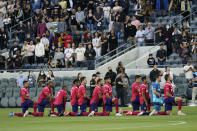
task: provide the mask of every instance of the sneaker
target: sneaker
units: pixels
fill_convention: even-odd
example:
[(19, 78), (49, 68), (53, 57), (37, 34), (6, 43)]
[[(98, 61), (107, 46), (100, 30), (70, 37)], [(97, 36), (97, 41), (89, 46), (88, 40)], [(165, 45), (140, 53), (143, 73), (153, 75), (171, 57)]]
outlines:
[(55, 114), (51, 114), (50, 117), (56, 117), (56, 115)]
[(91, 117), (89, 116), (94, 116), (95, 112), (96, 111), (93, 111), (87, 116)]
[(126, 116), (132, 115), (132, 111), (130, 111), (126, 113)]
[(187, 114), (182, 113), (184, 112), (178, 111), (177, 115), (178, 114), (180, 116), (185, 116)]
[(27, 117), (29, 113), (29, 111), (27, 109), (26, 111), (23, 116), (23, 117)]
[(10, 117), (14, 116), (14, 112), (10, 112), (9, 114), (9, 118)]
[(119, 117), (123, 115), (119, 113), (116, 113), (116, 117), (117, 116)]
[(150, 116), (159, 114), (158, 113), (158, 112), (154, 110), (148, 115)]
[(140, 112), (140, 113), (136, 115), (139, 116), (140, 116), (144, 114), (144, 112)]

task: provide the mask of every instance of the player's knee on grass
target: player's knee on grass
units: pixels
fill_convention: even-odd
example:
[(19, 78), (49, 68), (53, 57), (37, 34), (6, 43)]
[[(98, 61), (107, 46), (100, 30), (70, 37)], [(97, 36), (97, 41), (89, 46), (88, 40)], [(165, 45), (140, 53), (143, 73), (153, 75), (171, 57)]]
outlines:
[(175, 101), (178, 102), (183, 99), (180, 97), (175, 97)]

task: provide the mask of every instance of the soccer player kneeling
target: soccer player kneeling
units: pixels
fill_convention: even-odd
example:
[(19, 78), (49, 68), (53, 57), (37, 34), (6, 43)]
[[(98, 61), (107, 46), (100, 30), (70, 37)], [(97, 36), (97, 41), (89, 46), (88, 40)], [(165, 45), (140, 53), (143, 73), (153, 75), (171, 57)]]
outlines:
[(178, 113), (176, 114), (181, 115), (185, 115), (185, 114), (181, 112), (182, 104), (182, 98), (180, 97), (174, 97), (173, 94), (174, 96), (172, 85), (172, 79), (170, 75), (168, 74), (166, 74), (165, 77), (166, 82), (164, 86), (164, 93), (165, 101), (164, 99), (165, 107), (165, 112), (166, 110), (167, 114), (170, 114), (172, 110), (172, 107), (173, 103), (178, 102)]
[(23, 88), (21, 90), (21, 101), (22, 113), (18, 113), (10, 112), (9, 117), (13, 116), (24, 117), (25, 117), (29, 114), (28, 109), (28, 108), (33, 107), (34, 107), (34, 112), (36, 112), (36, 104), (37, 102), (31, 98), (29, 97), (29, 93), (28, 88), (29, 84), (28, 81), (24, 81), (23, 84)]
[(54, 113), (49, 115), (51, 116), (64, 116), (65, 112), (65, 109), (67, 97), (67, 87), (66, 86), (62, 86), (62, 89), (58, 91), (55, 99), (54, 104), (57, 109), (58, 113), (56, 112), (52, 112)]

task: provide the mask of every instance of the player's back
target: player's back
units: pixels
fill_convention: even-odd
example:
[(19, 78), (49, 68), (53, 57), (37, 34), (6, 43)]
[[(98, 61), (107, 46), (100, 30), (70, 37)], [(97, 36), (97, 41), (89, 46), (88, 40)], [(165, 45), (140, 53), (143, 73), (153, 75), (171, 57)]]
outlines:
[(78, 103), (79, 105), (83, 104), (84, 100), (84, 94), (86, 94), (87, 96), (85, 85), (81, 85), (79, 88), (78, 92), (79, 100), (78, 98)]
[(57, 93), (54, 104), (57, 105), (58, 105), (62, 104), (64, 99), (66, 99), (67, 95), (67, 92), (63, 90), (59, 90)]
[(27, 100), (25, 98), (24, 100), (24, 95), (27, 97), (29, 97), (29, 93), (28, 89), (24, 88), (22, 88), (20, 92), (22, 93), (20, 93), (21, 95), (21, 103), (23, 103)]
[(168, 98), (167, 93), (168, 92), (172, 95), (174, 95), (173, 91), (172, 84), (168, 82), (167, 81), (164, 85), (164, 97), (167, 98)]
[(97, 86), (96, 86), (93, 92), (92, 98), (91, 101), (93, 100), (97, 100), (95, 101), (99, 100), (99, 94), (101, 94), (101, 87)]
[(71, 105), (73, 105), (77, 103), (78, 96), (78, 92), (79, 88), (75, 86), (74, 85), (71, 89)]
[(132, 85), (132, 96), (131, 101), (134, 101), (135, 100), (138, 95), (139, 97), (139, 92), (138, 91), (140, 88), (139, 84), (136, 82), (135, 81)]
[(43, 100), (41, 99), (47, 99), (48, 94), (49, 95), (52, 95), (52, 89), (47, 86), (43, 88), (40, 95), (38, 99), (38, 103), (39, 103)]

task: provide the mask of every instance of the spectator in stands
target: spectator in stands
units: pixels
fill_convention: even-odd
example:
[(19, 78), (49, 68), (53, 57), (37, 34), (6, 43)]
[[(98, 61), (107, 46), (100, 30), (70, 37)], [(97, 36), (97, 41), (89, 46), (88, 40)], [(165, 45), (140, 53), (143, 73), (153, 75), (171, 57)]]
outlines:
[(8, 37), (7, 33), (6, 33), (4, 28), (1, 28), (0, 33), (0, 44), (1, 42), (0, 47), (1, 51), (2, 50), (6, 48), (7, 48), (8, 38)]
[(155, 59), (153, 58), (152, 54), (149, 54), (149, 59), (148, 57), (147, 64), (150, 65), (148, 66), (152, 68), (156, 63)]
[(195, 104), (195, 100), (197, 93), (197, 66), (195, 66), (194, 69), (194, 75), (193, 73), (194, 79), (192, 80), (193, 84), (192, 95), (192, 103)]
[(179, 52), (179, 54), (182, 59), (182, 64), (186, 65), (184, 64), (186, 64), (189, 59), (190, 61), (190, 51), (189, 51), (187, 43), (186, 44), (185, 42), (181, 44), (180, 54)]
[(19, 43), (23, 43), (23, 42), (25, 38), (25, 25), (24, 25), (22, 20), (21, 22), (20, 20), (19, 25), (16, 31), (19, 41)]
[(143, 4), (143, 0), (137, 0), (137, 2), (135, 6), (134, 7), (136, 17), (137, 16), (141, 16), (142, 14), (143, 8), (142, 10)]
[(34, 58), (35, 46), (33, 40), (31, 40), (29, 45), (27, 45), (27, 52), (28, 62), (29, 64), (33, 64), (34, 62)]
[(116, 0), (115, 5), (113, 8), (114, 13), (117, 14), (121, 13), (123, 10), (121, 6), (119, 6), (118, 0), (117, 2)]
[(96, 58), (99, 58), (101, 55), (101, 38), (98, 33), (99, 32), (95, 32), (94, 37), (94, 39), (92, 39), (92, 43), (95, 51), (96, 51)]
[(138, 46), (145, 46), (145, 30), (143, 30), (143, 28), (140, 24), (139, 29), (136, 33), (136, 36), (135, 36), (137, 40), (138, 44)]
[(41, 43), (39, 38), (37, 38), (36, 42), (37, 40), (37, 43), (35, 47), (35, 53), (37, 64), (42, 63), (43, 63), (44, 55), (45, 57), (45, 52), (44, 45)]
[(58, 30), (58, 33), (61, 33), (66, 31), (67, 27), (65, 20), (65, 18), (60, 18), (60, 23), (59, 21), (57, 26)]
[(16, 41), (14, 41), (13, 45), (10, 50), (11, 56), (14, 57), (15, 57), (16, 53), (17, 50), (21, 51), (21, 49), (19, 45), (18, 47), (18, 42)]
[(166, 28), (162, 27), (162, 23), (158, 23), (158, 27), (156, 28), (154, 33), (155, 35), (155, 42), (157, 43), (161, 42), (165, 40), (165, 29)]
[(78, 30), (80, 30), (84, 29), (84, 24), (85, 18), (84, 11), (82, 11), (80, 5), (78, 8), (78, 12), (77, 10), (76, 15), (77, 26)]
[(194, 48), (193, 53), (192, 51), (191, 58), (192, 62), (197, 62), (197, 48)]
[(15, 69), (21, 69), (23, 64), (23, 58), (20, 51), (18, 50), (17, 49), (15, 57), (13, 57), (13, 62)]
[(115, 72), (113, 72), (112, 67), (108, 67), (108, 71), (105, 75), (106, 78), (106, 76), (110, 77), (112, 86), (116, 85), (115, 84), (115, 82), (116, 76), (117, 76)]
[(80, 71), (77, 75), (77, 80), (79, 80), (81, 84), (81, 78), (83, 77), (83, 76), (81, 72)]
[(36, 77), (34, 73), (33, 74), (32, 70), (30, 70), (28, 75), (27, 79), (29, 83), (29, 88), (34, 88), (35, 86), (36, 81)]
[(57, 63), (56, 66), (58, 68), (62, 68), (64, 64), (64, 56), (63, 51), (62, 53), (60, 48), (57, 48), (57, 52), (55, 52), (54, 58)]
[(157, 52), (156, 56), (158, 60), (158, 66), (162, 68), (164, 68), (165, 63), (167, 55), (167, 53), (165, 49), (164, 50), (164, 45), (162, 44), (161, 43), (160, 48)]
[(87, 48), (90, 43), (92, 46), (92, 38), (91, 33), (87, 33), (87, 36), (84, 40), (84, 44), (86, 47)]
[(97, 83), (96, 85), (96, 79), (97, 75), (95, 73), (94, 75), (93, 73), (92, 78), (90, 82), (90, 97), (91, 99), (95, 86), (96, 88)]
[(25, 39), (24, 44), (22, 47), (22, 51), (21, 54), (23, 58), (24, 63), (27, 63), (27, 49), (28, 43)]
[(42, 8), (41, 7), (41, 0), (34, 0), (32, 3), (32, 7), (34, 12), (38, 9)]
[(37, 36), (40, 37), (44, 35), (42, 34), (45, 34), (47, 29), (45, 19), (42, 19), (42, 23), (39, 23), (37, 30)]
[(11, 53), (9, 53), (9, 56), (6, 61), (7, 63), (7, 70), (9, 70), (14, 69), (13, 64), (13, 58)]
[[(0, 70), (5, 70), (5, 66), (6, 60), (4, 55), (3, 57), (1, 50), (0, 52)], [(2, 72), (1, 71), (1, 73), (2, 73)]]
[(67, 30), (64, 37), (65, 44), (64, 47), (67, 48), (67, 46), (69, 43), (70, 45), (73, 39), (72, 37), (68, 32)]
[(38, 87), (44, 87), (46, 82), (47, 78), (44, 71), (42, 70), (41, 70), (38, 76), (37, 83), (38, 81)]
[(100, 9), (99, 5), (97, 8), (96, 6), (96, 12), (94, 14), (93, 18), (95, 22), (94, 25), (95, 23), (94, 28), (97, 30), (95, 31), (102, 30), (102, 23), (103, 17), (104, 19), (103, 13)]
[(24, 76), (22, 71), (20, 71), (19, 74), (19, 76), (16, 81), (17, 85), (18, 88), (22, 89), (23, 87), (23, 82), (27, 80), (27, 77)]
[(84, 54), (86, 58), (86, 63), (89, 71), (90, 70), (94, 70), (94, 62), (96, 54), (95, 49), (94, 50), (91, 44), (89, 44), (87, 50), (86, 48), (85, 54)]
[(40, 39), (40, 44), (41, 42), (44, 46), (45, 53), (46, 57), (48, 57), (49, 51), (49, 40), (50, 39), (46, 38), (46, 34), (44, 33), (42, 36), (41, 41)]
[(101, 38), (101, 56), (104, 56), (106, 53), (107, 55), (107, 53), (109, 50), (109, 44), (107, 34), (108, 33), (104, 32)]
[(12, 14), (14, 11), (14, 6), (13, 1), (8, 1), (7, 10), (9, 14)]
[(113, 27), (115, 34), (118, 40), (119, 38), (120, 40), (120, 33), (122, 26), (122, 25), (119, 19), (119, 16), (117, 16), (116, 15), (115, 20), (113, 24)]
[(1, 12), (0, 14), (0, 28), (4, 28), (3, 18), (3, 14)]
[(50, 70), (49, 69), (48, 74), (46, 78), (47, 82), (50, 81), (54, 81), (55, 76), (54, 75), (52, 70)]
[(59, 5), (60, 5), (62, 9), (66, 9), (68, 4), (67, 5), (67, 1), (63, 0), (60, 2), (59, 1)]
[(70, 68), (72, 68), (72, 59), (74, 54), (72, 53), (74, 53), (72, 48), (71, 47), (69, 43), (67, 46), (69, 48), (65, 48), (64, 53), (65, 64), (67, 69)]
[(89, 9), (88, 14), (86, 18), (87, 27), (91, 32), (93, 29), (94, 21), (93, 17), (93, 13), (91, 9)]
[(146, 28), (145, 29), (145, 43), (150, 44), (154, 43), (154, 32), (155, 30), (153, 26), (152, 28), (152, 23), (150, 22), (148, 22), (148, 24)]
[(108, 4), (108, 2), (105, 2), (103, 9), (104, 15), (104, 23), (105, 25), (109, 24), (110, 12), (111, 8)]
[(77, 63), (78, 68), (79, 67), (83, 67), (84, 65), (85, 58), (84, 54), (86, 49), (83, 47), (82, 48), (82, 43), (79, 43), (78, 49), (77, 47), (75, 51), (76, 55), (76, 59), (75, 59)]
[(125, 72), (125, 68), (122, 62), (120, 61), (118, 64), (117, 69), (116, 67), (117, 75), (121, 73), (121, 72)]
[(110, 53), (112, 50), (113, 52), (109, 54), (112, 56), (116, 54), (116, 50), (115, 50), (118, 46), (118, 41), (113, 30), (111, 30), (109, 38), (109, 49)]
[(49, 18), (47, 25), (46, 23), (47, 28), (50, 32), (52, 35), (54, 32), (54, 30), (56, 27), (57, 26), (53, 25), (53, 19), (51, 18)]
[(4, 14), (8, 13), (7, 12), (6, 8), (7, 2), (8, 1), (2, 0), (0, 2), (0, 12)]
[(185, 76), (188, 82), (193, 79), (194, 66), (192, 65), (191, 64), (188, 60), (187, 63), (184, 67), (184, 70)]
[(132, 20), (131, 24), (135, 26), (137, 30), (138, 28), (139, 30), (139, 26), (141, 25), (141, 22), (138, 20), (137, 19), (135, 15), (132, 17)]
[(169, 5), (168, 0), (156, 0), (156, 9), (157, 9), (159, 14), (157, 15), (161, 16), (165, 16), (166, 14), (167, 9), (168, 10)]
[(155, 65), (154, 64), (153, 69), (150, 73), (149, 77), (151, 81), (151, 82), (155, 82), (156, 78), (156, 76), (158, 76), (160, 72), (157, 68), (157, 65)]
[(11, 30), (9, 30), (11, 26), (12, 22), (10, 16), (7, 14), (6, 14), (4, 19), (3, 20), (4, 25), (6, 33), (7, 33)]

